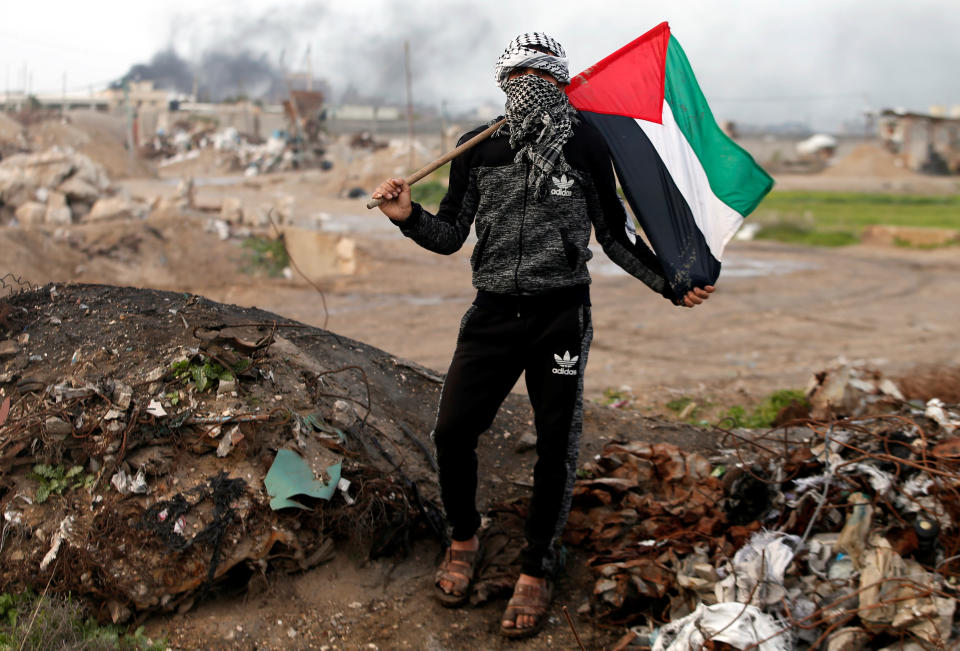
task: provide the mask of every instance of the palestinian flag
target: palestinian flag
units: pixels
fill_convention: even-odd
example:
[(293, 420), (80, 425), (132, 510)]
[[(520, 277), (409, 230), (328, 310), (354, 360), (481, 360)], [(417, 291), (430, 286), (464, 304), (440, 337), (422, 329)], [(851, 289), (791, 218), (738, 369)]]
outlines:
[(714, 284), (720, 273), (722, 251), (747, 216), (773, 186), (773, 179), (756, 164), (753, 158), (720, 130), (698, 85), (683, 50), (664, 22), (572, 79), (566, 91), (571, 103), (603, 134), (611, 152), (615, 169), (626, 198), (665, 270), (675, 296), (681, 296), (693, 287)]

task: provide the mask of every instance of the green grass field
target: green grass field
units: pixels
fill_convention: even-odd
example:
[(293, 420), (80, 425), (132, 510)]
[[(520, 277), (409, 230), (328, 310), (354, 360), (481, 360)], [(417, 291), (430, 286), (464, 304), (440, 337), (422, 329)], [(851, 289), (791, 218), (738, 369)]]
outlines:
[(792, 191), (772, 191), (747, 220), (762, 225), (756, 238), (824, 246), (839, 246), (857, 243), (863, 230), (868, 225), (910, 226), (960, 229), (960, 196), (938, 196)]
[[(844, 246), (858, 243), (863, 229), (871, 225), (909, 226), (960, 229), (960, 196), (952, 195), (943, 196), (851, 193), (820, 191), (775, 191), (769, 194), (747, 219), (747, 223), (755, 223), (762, 226), (755, 238), (816, 246)], [(412, 197), (430, 210), (435, 211), (446, 190), (445, 182), (449, 173), (449, 163), (412, 187)]]
[(412, 200), (422, 204), (427, 209), (435, 212), (447, 189), (446, 184), (449, 174), (450, 164), (448, 163), (437, 170), (411, 187), (411, 196)]

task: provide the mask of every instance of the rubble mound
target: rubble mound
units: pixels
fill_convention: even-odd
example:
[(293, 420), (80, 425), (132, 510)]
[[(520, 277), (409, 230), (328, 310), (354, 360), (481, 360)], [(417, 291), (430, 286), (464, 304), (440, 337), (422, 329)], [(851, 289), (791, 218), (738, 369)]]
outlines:
[(23, 127), (19, 122), (4, 111), (0, 111), (0, 158), (16, 153), (26, 151), (29, 147)]
[(14, 216), (21, 224), (41, 224), (66, 225), (88, 216), (94, 220), (104, 212), (104, 206), (112, 200), (103, 196), (110, 190), (110, 181), (104, 169), (88, 157), (69, 149), (64, 150), (55, 147), (45, 152), (16, 154), (0, 161), (0, 222), (7, 221)]
[(94, 111), (77, 110), (69, 112), (66, 120), (58, 116), (32, 123), (27, 131), (31, 149), (35, 151), (43, 151), (54, 147), (71, 148), (89, 157), (103, 167), (112, 179), (155, 176), (154, 171), (150, 164), (131, 154), (127, 146), (129, 128), (126, 117)]
[(186, 607), (216, 583), (244, 584), (255, 572), (304, 570), (331, 557), (334, 538), (353, 540), (374, 555), (391, 553), (419, 530), (441, 529), (427, 435), (440, 384), (433, 373), (357, 342), (264, 312), (217, 304), (193, 295), (100, 286), (66, 285), (22, 292), (3, 300), (0, 325), (10, 338), (0, 344), (0, 477), (0, 499), (5, 522), (0, 558), (0, 591), (49, 587), (86, 599), (100, 618), (123, 622), (135, 614)]
[(917, 176), (906, 167), (901, 159), (896, 155), (876, 144), (866, 143), (857, 146), (846, 155), (824, 170), (822, 174), (826, 176), (867, 176), (885, 178), (911, 178)]

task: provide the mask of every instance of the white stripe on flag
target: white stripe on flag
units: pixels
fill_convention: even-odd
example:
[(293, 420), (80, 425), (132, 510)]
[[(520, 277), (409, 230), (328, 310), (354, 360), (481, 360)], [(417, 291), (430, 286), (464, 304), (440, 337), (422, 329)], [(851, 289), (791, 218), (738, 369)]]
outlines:
[(711, 190), (706, 172), (675, 121), (669, 104), (664, 100), (662, 118), (662, 124), (636, 119), (637, 123), (644, 131), (658, 153), (675, 183), (691, 209), (694, 219), (714, 257), (719, 261), (725, 247), (743, 222), (743, 217), (717, 197)]

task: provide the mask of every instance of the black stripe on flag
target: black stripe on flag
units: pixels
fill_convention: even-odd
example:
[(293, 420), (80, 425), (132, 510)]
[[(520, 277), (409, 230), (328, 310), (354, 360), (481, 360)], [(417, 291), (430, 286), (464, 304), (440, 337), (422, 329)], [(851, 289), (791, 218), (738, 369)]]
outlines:
[(629, 117), (581, 111), (581, 116), (601, 132), (609, 147), (616, 172), (628, 202), (663, 267), (675, 296), (681, 296), (694, 287), (714, 284), (719, 276), (721, 264), (712, 254), (687, 202), (680, 192), (660, 156), (635, 119)]

